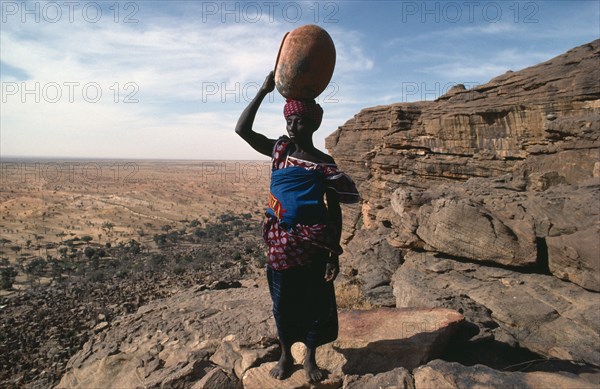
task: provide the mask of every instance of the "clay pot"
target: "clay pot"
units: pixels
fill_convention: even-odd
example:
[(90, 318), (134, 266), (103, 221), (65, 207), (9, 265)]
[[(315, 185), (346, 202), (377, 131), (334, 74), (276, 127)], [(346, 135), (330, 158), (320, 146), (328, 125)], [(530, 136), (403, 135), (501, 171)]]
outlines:
[(299, 99), (314, 99), (324, 91), (331, 79), (334, 70), (336, 55), (334, 43), (329, 34), (321, 27), (314, 25), (306, 25), (293, 30), (285, 36), (281, 45), (275, 69), (275, 82), (277, 90), (286, 98)]

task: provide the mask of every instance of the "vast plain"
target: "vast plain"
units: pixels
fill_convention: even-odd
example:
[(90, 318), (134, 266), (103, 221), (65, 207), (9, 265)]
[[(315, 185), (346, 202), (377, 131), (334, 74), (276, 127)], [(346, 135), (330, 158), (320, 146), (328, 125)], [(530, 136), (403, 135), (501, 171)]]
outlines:
[(260, 218), (268, 194), (269, 164), (264, 161), (145, 161), (15, 160), (1, 163), (2, 183), (0, 189), (2, 256), (11, 260), (47, 254), (69, 238), (89, 236), (97, 243), (113, 243), (135, 239), (143, 244), (151, 244), (154, 235), (164, 230), (166, 225), (176, 229), (194, 219), (205, 222), (214, 221), (222, 214), (250, 213), (253, 218)]

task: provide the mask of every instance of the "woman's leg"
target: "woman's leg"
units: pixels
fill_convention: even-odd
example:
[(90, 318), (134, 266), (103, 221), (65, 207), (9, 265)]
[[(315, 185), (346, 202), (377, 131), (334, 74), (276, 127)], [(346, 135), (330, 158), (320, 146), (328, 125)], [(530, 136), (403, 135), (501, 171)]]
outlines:
[(311, 346), (307, 346), (307, 353), (304, 360), (303, 365), (305, 372), (307, 377), (310, 382), (316, 382), (320, 381), (324, 378), (324, 374), (319, 368), (316, 363), (316, 351), (315, 347)]
[(302, 269), (288, 269), (280, 272), (267, 267), (267, 277), (271, 296), (273, 303), (273, 313), (277, 328), (281, 351), (281, 355), (277, 364), (271, 369), (270, 374), (273, 378), (280, 379), (284, 379), (288, 377), (293, 367), (294, 362), (291, 352), (291, 347), (293, 343), (299, 339), (302, 317), (298, 301), (298, 291), (301, 291), (302, 279), (301, 275)]
[(337, 309), (333, 282), (329, 282), (325, 281), (325, 261), (324, 257), (317, 256), (310, 267), (309, 277), (307, 281), (309, 285), (306, 296), (308, 309), (309, 321), (305, 340), (305, 344), (307, 348), (307, 353), (303, 364), (308, 379), (312, 382), (316, 382), (322, 380), (325, 375), (319, 368), (316, 362), (316, 350), (318, 346), (336, 340), (338, 332)]

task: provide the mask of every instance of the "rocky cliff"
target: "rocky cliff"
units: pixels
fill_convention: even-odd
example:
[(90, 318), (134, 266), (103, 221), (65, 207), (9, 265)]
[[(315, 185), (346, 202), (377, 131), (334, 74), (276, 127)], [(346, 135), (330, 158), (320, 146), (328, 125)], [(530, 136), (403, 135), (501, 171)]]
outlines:
[(360, 206), (345, 208), (344, 238), (348, 244), (343, 258), (347, 282), (361, 285), (364, 296), (375, 305), (404, 307), (437, 306), (459, 310), (472, 325), (471, 342), (496, 342), (529, 349), (546, 357), (600, 364), (600, 295), (600, 39), (573, 49), (546, 62), (517, 72), (509, 71), (486, 84), (467, 90), (459, 85), (435, 101), (395, 104), (364, 109), (329, 136), (326, 145), (336, 160), (358, 183), (363, 200)]

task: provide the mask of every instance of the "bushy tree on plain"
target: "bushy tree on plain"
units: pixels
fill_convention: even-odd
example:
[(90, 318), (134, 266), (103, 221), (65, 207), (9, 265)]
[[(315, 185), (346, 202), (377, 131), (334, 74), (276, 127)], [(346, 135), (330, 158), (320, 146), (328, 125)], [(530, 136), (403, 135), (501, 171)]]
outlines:
[(17, 272), (12, 266), (5, 266), (7, 267), (2, 267), (0, 270), (0, 288), (4, 290), (11, 290), (16, 277), (18, 273)]

